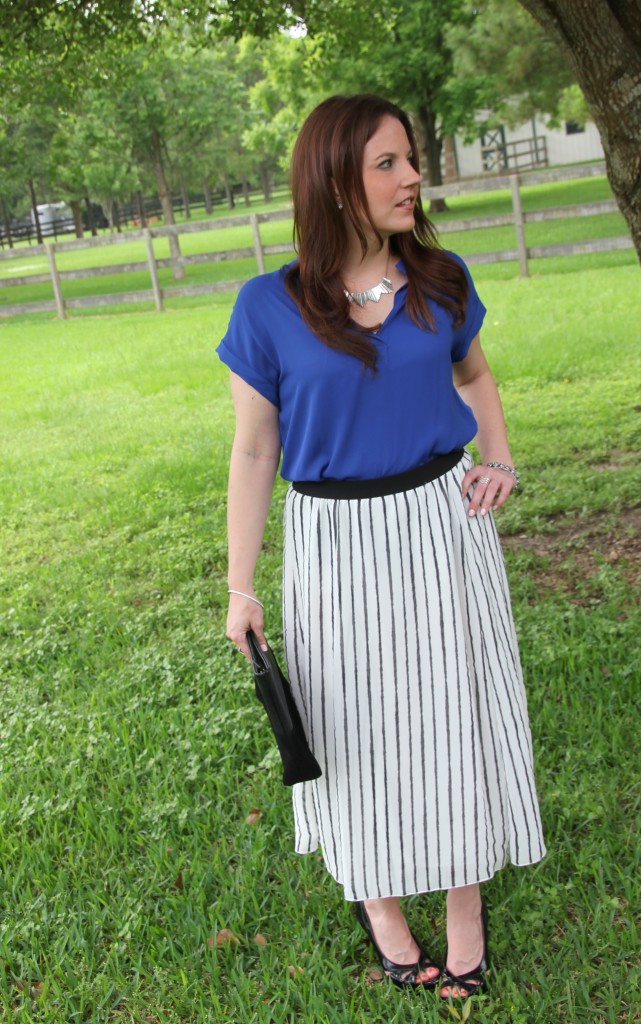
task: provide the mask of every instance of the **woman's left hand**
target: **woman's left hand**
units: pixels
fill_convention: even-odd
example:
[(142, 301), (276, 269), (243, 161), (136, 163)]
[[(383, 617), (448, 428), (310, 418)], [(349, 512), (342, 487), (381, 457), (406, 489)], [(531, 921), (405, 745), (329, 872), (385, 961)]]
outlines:
[(481, 464), (473, 466), (465, 475), (462, 482), (462, 495), (464, 500), (472, 492), (468, 513), (471, 517), (478, 513), (484, 517), (490, 510), (497, 509), (505, 502), (516, 485), (514, 477), (508, 472)]

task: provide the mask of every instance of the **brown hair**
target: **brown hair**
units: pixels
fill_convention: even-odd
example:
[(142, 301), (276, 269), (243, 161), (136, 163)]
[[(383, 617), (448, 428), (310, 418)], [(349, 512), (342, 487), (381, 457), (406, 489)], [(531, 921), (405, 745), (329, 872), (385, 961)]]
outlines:
[[(363, 153), (366, 145), (385, 115), (398, 119), (406, 131), (412, 154), (411, 165), (419, 172), (418, 148), (409, 118), (399, 107), (381, 97), (369, 94), (334, 96), (319, 104), (306, 120), (295, 144), (290, 171), (294, 211), (294, 239), (299, 259), (286, 273), (286, 289), (299, 307), (306, 325), (329, 347), (358, 357), (366, 367), (376, 370), (377, 351), (370, 329), (353, 322), (340, 275), (348, 244), (346, 217), (356, 231), (365, 256), (368, 244), (361, 224), (364, 215), (382, 246), (383, 240), (371, 221), (362, 178)], [(463, 323), (468, 292), (467, 278), (459, 264), (440, 248), (435, 230), (423, 211), (418, 195), (415, 207), (415, 229), (390, 237), (390, 250), (403, 261), (408, 278), (407, 309), (413, 321), (425, 329), (434, 330), (434, 320), (426, 298), (436, 301), (452, 315), (456, 327)], [(340, 194), (344, 209), (339, 211), (335, 194)]]

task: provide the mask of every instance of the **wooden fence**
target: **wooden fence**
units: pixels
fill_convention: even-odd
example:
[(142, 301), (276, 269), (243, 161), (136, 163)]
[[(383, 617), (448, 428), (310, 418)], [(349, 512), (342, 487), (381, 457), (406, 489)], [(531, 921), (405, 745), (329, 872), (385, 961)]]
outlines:
[(530, 223), (619, 212), (616, 202), (612, 199), (524, 212), (521, 200), (521, 186), (576, 180), (606, 174), (605, 161), (596, 163), (537, 171), (497, 175), (435, 187), (421, 189), (422, 199), (427, 200), (506, 189), (511, 190), (512, 212), (506, 214), (444, 221), (438, 225), (440, 232), (454, 232), (511, 225), (515, 228), (516, 247), (504, 250), (465, 255), (465, 261), (470, 264), (479, 264), (518, 260), (521, 276), (529, 276), (529, 261), (537, 258), (635, 248), (630, 236), (617, 236), (571, 243), (564, 243), (541, 246), (526, 245), (525, 224)]
[[(238, 290), (244, 281), (227, 281), (165, 287), (159, 285), (157, 269), (255, 257), (258, 274), (265, 271), (265, 255), (292, 253), (292, 245), (288, 243), (263, 245), (259, 224), (292, 218), (291, 209), (272, 213), (241, 215), (171, 226), (153, 227), (115, 235), (47, 244), (23, 249), (0, 252), (0, 273), (5, 260), (47, 253), (49, 273), (0, 278), (0, 287), (52, 282), (54, 300), (0, 306), (0, 316), (39, 311), (54, 311), (63, 319), (68, 310), (153, 300), (156, 310), (163, 311), (165, 299)], [(605, 174), (605, 163), (601, 163), (518, 174), (496, 175), (422, 190), (423, 200), (507, 189), (512, 193), (512, 212), (507, 214), (442, 221), (438, 229), (446, 233), (510, 225), (515, 228), (516, 246), (509, 249), (465, 255), (466, 263), (473, 264), (518, 261), (521, 276), (528, 276), (530, 260), (544, 257), (634, 248), (630, 236), (612, 237), (587, 241), (540, 246), (526, 246), (525, 225), (533, 222), (617, 212), (618, 208), (613, 199), (525, 212), (522, 208), (520, 188), (525, 185), (580, 179)], [(250, 247), (161, 259), (155, 258), (153, 242), (154, 238), (251, 225), (254, 244)], [(105, 245), (115, 245), (136, 240), (144, 240), (147, 260), (67, 271), (58, 270), (56, 253)], [(148, 270), (151, 289), (65, 299), (62, 286), (66, 280)]]
[[(59, 318), (65, 318), (68, 309), (107, 306), (133, 302), (153, 301), (157, 311), (163, 311), (164, 299), (238, 290), (245, 281), (223, 281), (160, 288), (158, 269), (255, 257), (258, 273), (265, 273), (265, 255), (291, 253), (292, 245), (288, 243), (263, 245), (260, 233), (260, 223), (291, 219), (293, 213), (289, 209), (266, 214), (241, 215), (176, 225), (156, 227), (87, 239), (78, 239), (0, 252), (0, 272), (4, 261), (41, 254), (48, 255), (49, 273), (0, 278), (0, 287), (52, 282), (54, 300), (0, 306), (0, 315), (12, 315), (20, 313), (56, 311)], [(155, 258), (153, 239), (247, 225), (252, 227), (253, 246), (181, 256), (177, 258)], [(58, 270), (56, 254), (67, 251), (121, 244), (138, 240), (145, 241), (146, 260), (65, 271)], [(129, 291), (65, 299), (62, 287), (64, 281), (145, 270), (149, 272), (151, 288), (147, 290)]]

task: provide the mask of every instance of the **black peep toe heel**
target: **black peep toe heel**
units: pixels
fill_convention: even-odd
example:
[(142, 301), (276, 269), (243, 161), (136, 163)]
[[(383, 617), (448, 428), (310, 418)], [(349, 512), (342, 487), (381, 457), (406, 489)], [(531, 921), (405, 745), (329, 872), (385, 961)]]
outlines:
[[(446, 945), (444, 965), (440, 979), (440, 994), (443, 999), (456, 998), (466, 999), (479, 994), (486, 988), (487, 983), (486, 974), (489, 968), (488, 941), (488, 916), (485, 902), (482, 902), (481, 918), (483, 933), (483, 955), (478, 967), (457, 977), (447, 969), (447, 957), (448, 953)], [(449, 992), (447, 996), (442, 993), (444, 988), (449, 989), (458, 988), (460, 994), (452, 996)], [(461, 989), (467, 994), (462, 995)]]
[(421, 975), (430, 968), (437, 968), (436, 964), (424, 951), (414, 935), (410, 933), (419, 950), (419, 958), (415, 964), (397, 964), (386, 957), (382, 952), (375, 937), (371, 923), (363, 902), (357, 902), (355, 906), (356, 916), (363, 927), (377, 955), (384, 972), (397, 987), (422, 988), (434, 988), (441, 979), (440, 974), (427, 981), (422, 980)]

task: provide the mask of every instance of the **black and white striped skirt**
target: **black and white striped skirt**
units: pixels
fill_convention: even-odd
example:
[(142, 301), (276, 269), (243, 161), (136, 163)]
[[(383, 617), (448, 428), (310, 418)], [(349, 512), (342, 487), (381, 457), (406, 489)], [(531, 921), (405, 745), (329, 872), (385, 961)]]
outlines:
[(472, 460), (466, 452), (458, 463), (434, 481), (376, 498), (327, 498), (288, 490), (285, 503), (284, 606), (285, 653), (289, 675), (313, 751), (324, 773), (320, 779), (293, 787), (297, 853), (309, 853), (321, 847), (327, 868), (350, 900), (402, 895), (460, 886), (488, 879), (509, 861), (520, 866), (538, 861), (545, 853), (533, 773), (530, 727), (502, 554), (492, 515), (470, 518), (461, 495), (461, 481)]

